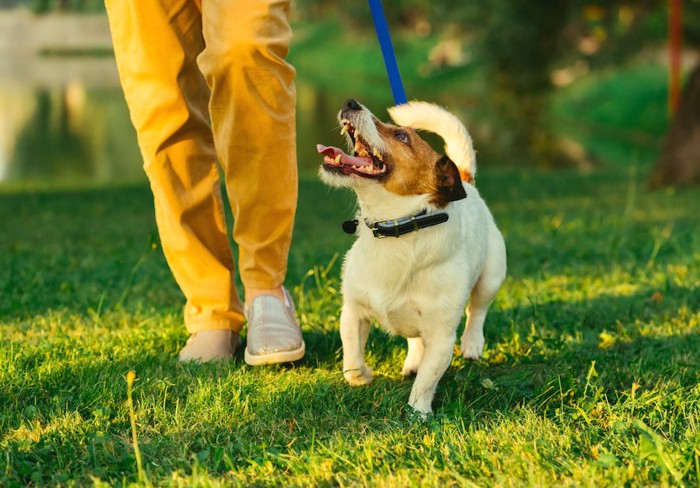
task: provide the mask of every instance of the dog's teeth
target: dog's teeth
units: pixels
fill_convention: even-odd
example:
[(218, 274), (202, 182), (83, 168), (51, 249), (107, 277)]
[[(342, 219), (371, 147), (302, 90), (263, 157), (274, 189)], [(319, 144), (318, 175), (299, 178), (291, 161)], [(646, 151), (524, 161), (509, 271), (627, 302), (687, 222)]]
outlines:
[(383, 161), (383, 159), (381, 155), (377, 149), (375, 147), (373, 150), (373, 155), (378, 159), (381, 161)]
[(341, 136), (345, 135), (347, 132), (347, 125), (344, 125), (341, 130), (340, 133)]
[(334, 161), (336, 164), (340, 164), (341, 156), (339, 153), (334, 160)]

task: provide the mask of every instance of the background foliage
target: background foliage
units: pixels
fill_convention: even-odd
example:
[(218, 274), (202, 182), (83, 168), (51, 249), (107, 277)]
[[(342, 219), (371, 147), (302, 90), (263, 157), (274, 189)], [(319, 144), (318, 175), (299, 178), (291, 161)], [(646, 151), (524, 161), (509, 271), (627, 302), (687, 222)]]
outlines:
[[(667, 35), (667, 2), (662, 0), (629, 1), (555, 0), (548, 2), (520, 2), (509, 0), (475, 0), (467, 2), (412, 0), (398, 0), (385, 4), (386, 13), (396, 37), (430, 37), (432, 43), (433, 70), (466, 70), (475, 65), (490, 82), (485, 96), (492, 113), (493, 124), (501, 128), (497, 159), (511, 159), (514, 155), (538, 166), (564, 166), (578, 163), (562, 145), (547, 120), (556, 80), (577, 78), (591, 71), (620, 65), (641, 57), (654, 56), (663, 45)], [(365, 2), (340, 2), (336, 0), (296, 0), (295, 14), (300, 25), (322, 24), (329, 19), (339, 19), (343, 29), (366, 35), (372, 30), (372, 20)], [(22, 3), (38, 12), (59, 11), (95, 12), (104, 8), (101, 0), (26, 0)], [(700, 1), (684, 0), (684, 35), (686, 46), (697, 47), (700, 40)]]

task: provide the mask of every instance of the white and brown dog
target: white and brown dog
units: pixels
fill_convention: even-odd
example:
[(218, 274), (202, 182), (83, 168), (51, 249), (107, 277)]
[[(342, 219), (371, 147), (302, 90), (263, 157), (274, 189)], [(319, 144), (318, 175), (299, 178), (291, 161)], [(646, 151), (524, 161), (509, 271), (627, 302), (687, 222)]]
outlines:
[[(352, 188), (357, 195), (359, 206), (357, 220), (344, 223), (345, 230), (359, 235), (344, 261), (342, 289), (344, 300), (340, 321), (344, 376), (351, 385), (362, 385), (371, 382), (372, 372), (365, 362), (364, 353), (371, 318), (375, 318), (386, 331), (408, 338), (408, 352), (402, 370), (403, 375), (417, 374), (408, 403), (423, 416), (429, 414), (437, 385), (451, 361), (456, 340), (456, 332), (468, 299), (466, 327), (461, 337), (460, 351), (465, 358), (478, 359), (484, 347), (483, 326), (489, 304), (501, 286), (506, 274), (506, 255), (504, 241), (489, 210), (473, 184), (476, 168), (471, 138), (460, 121), (442, 108), (425, 102), (414, 102), (390, 108), (389, 112), (397, 126), (381, 122), (367, 109), (353, 99), (346, 101), (339, 115), (341, 134), (346, 134), (353, 156), (335, 147), (317, 146), (318, 151), (325, 156), (320, 172), (321, 178), (331, 186)], [(416, 129), (431, 131), (445, 139), (445, 156), (438, 155), (417, 133)]]

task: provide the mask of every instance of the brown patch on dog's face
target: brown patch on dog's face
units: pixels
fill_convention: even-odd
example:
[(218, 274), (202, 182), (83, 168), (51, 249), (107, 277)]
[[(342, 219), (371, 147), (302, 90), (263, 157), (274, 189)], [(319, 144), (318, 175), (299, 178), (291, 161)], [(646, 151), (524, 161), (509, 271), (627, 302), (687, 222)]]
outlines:
[(420, 137), (414, 129), (384, 123), (373, 117), (377, 130), (387, 149), (383, 155), (387, 170), (386, 175), (380, 180), (387, 190), (399, 195), (429, 194), (434, 195), (430, 202), (439, 207), (444, 207), (450, 202), (466, 197), (458, 168), (447, 156), (443, 156), (434, 151), (430, 145)]
[(341, 128), (341, 135), (345, 135), (350, 149), (347, 153), (340, 149), (332, 146), (317, 145), (317, 151), (324, 156), (321, 175), (331, 175), (332, 184), (338, 186), (352, 186), (357, 183), (366, 181), (370, 184), (380, 184), (388, 191), (398, 195), (430, 195), (430, 203), (438, 207), (444, 207), (450, 202), (464, 198), (466, 194), (458, 167), (446, 156), (442, 156), (433, 150), (431, 146), (419, 136), (415, 129), (382, 122), (356, 100), (348, 99), (337, 117)]

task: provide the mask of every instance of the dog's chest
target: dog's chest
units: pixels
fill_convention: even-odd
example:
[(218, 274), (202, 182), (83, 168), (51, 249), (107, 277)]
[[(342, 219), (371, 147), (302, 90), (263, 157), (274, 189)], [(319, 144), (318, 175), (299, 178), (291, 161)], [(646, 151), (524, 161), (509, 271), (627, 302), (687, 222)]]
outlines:
[(435, 304), (435, 294), (440, 288), (442, 262), (444, 258), (435, 247), (429, 250), (413, 245), (405, 245), (399, 241), (394, 241), (391, 247), (355, 246), (348, 255), (344, 283), (346, 287), (345, 292), (369, 310), (383, 329), (390, 333), (406, 337), (416, 337), (421, 335), (421, 330), (430, 319), (431, 310)]
[(385, 311), (382, 317), (378, 317), (378, 320), (383, 329), (390, 334), (397, 335), (404, 337), (417, 337), (421, 336), (421, 330), (424, 323), (423, 310), (415, 302), (406, 302), (403, 306), (389, 311)]
[(392, 290), (393, 293), (381, 294), (377, 292), (366, 296), (367, 300), (367, 305), (383, 330), (391, 334), (406, 337), (418, 337), (422, 335), (425, 327), (430, 326), (431, 322), (435, 317), (438, 304), (435, 300), (431, 299), (431, 294), (429, 290), (435, 288), (432, 284), (422, 281), (424, 277), (418, 278), (414, 277), (400, 288)]

